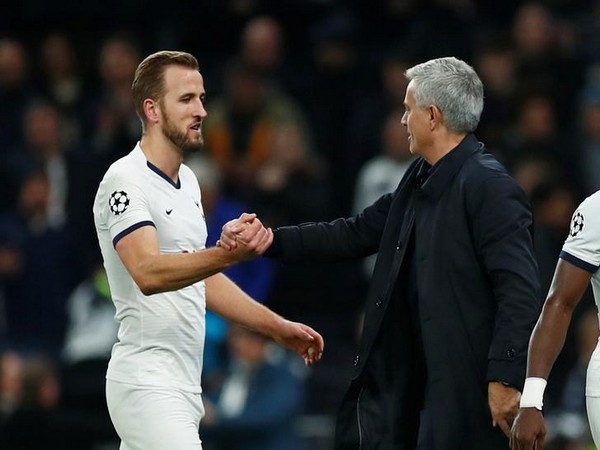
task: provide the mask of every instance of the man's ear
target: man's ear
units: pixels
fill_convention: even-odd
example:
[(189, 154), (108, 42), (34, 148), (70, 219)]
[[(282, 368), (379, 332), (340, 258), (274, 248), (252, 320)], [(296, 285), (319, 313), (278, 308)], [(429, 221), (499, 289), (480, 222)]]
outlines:
[(429, 117), (430, 123), (430, 128), (433, 129), (438, 125), (442, 123), (443, 121), (443, 115), (441, 110), (438, 106), (434, 105), (430, 105), (428, 108)]
[(160, 111), (160, 107), (156, 101), (152, 99), (145, 99), (143, 103), (143, 110), (148, 122), (153, 123), (157, 123), (159, 120), (161, 112)]

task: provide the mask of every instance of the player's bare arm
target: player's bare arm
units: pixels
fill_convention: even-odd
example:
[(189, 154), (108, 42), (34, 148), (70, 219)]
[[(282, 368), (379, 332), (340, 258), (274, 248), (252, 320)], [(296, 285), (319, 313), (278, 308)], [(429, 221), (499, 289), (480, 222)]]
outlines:
[(277, 343), (297, 353), (303, 357), (308, 366), (320, 360), (323, 352), (324, 344), (322, 336), (310, 327), (300, 323), (292, 322), (280, 316), (263, 305), (255, 301), (223, 274), (216, 274), (206, 279), (206, 299), (208, 308), (226, 319), (271, 337)]
[[(535, 378), (547, 380), (552, 367), (563, 347), (573, 311), (577, 305), (590, 282), (592, 274), (564, 260), (559, 259), (549, 293), (543, 308), (542, 313), (533, 331), (528, 352), (528, 361), (527, 378)], [(530, 449), (534, 448), (541, 449), (546, 435), (546, 429), (541, 409), (534, 407), (520, 407), (511, 431), (511, 450)]]
[(151, 226), (143, 226), (124, 237), (116, 244), (116, 250), (123, 263), (143, 293), (147, 295), (180, 289), (211, 276), (239, 262), (253, 258), (263, 253), (273, 240), (272, 232), (264, 228), (258, 220), (248, 225), (246, 231), (249, 239), (233, 251), (228, 251), (223, 248), (217, 247), (210, 248), (191, 253), (169, 254), (160, 253), (156, 229)]

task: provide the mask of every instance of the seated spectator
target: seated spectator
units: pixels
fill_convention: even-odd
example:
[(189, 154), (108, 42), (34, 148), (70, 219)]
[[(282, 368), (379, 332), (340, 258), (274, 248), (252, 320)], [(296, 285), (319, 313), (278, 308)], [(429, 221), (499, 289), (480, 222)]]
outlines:
[(125, 154), (136, 142), (141, 132), (141, 124), (135, 113), (134, 106), (131, 100), (131, 85), (133, 81), (135, 70), (141, 59), (139, 49), (132, 39), (119, 35), (113, 35), (102, 43), (98, 57), (100, 81), (96, 91), (100, 93), (91, 101), (82, 118), (84, 135), (89, 140), (90, 145), (86, 150), (91, 151), (101, 159), (104, 170), (114, 161)]
[[(9, 416), (13, 413), (20, 403), (22, 390), (22, 359), (16, 352), (6, 351), (0, 354), (0, 431)], [(0, 433), (0, 443), (1, 441), (1, 431)]]
[(73, 234), (66, 223), (54, 224), (49, 220), (50, 187), (49, 180), (44, 172), (33, 172), (26, 179), (21, 188), (18, 198), (18, 210), (0, 216), (0, 242), (16, 251), (17, 264), (12, 274), (4, 283), (4, 289), (9, 347), (25, 353), (42, 352), (57, 358), (62, 348), (66, 323), (66, 314), (65, 305), (69, 294), (79, 280), (81, 267), (77, 249), (72, 238)]
[(16, 193), (27, 176), (34, 171), (40, 170), (44, 172), (48, 179), (50, 188), (48, 210), (48, 220), (53, 224), (59, 224), (65, 220), (67, 215), (67, 199), (72, 178), (73, 169), (69, 160), (69, 149), (65, 146), (61, 137), (60, 118), (57, 109), (49, 103), (41, 102), (34, 102), (27, 108), (24, 118), (23, 128), (25, 133), (23, 145), (14, 149), (6, 158), (6, 167), (9, 171), (7, 177), (11, 180), (12, 196), (16, 200)]
[(62, 354), (64, 361), (68, 364), (77, 364), (84, 361), (101, 360), (108, 362), (112, 348), (117, 339), (118, 325), (114, 318), (115, 310), (111, 300), (109, 285), (104, 268), (99, 264), (93, 272), (76, 287), (68, 298), (67, 305), (68, 322), (66, 336)]
[(42, 449), (55, 450), (73, 448), (80, 450), (92, 450), (94, 440), (99, 432), (88, 424), (85, 417), (73, 412), (63, 409), (60, 404), (61, 394), (61, 386), (55, 365), (50, 360), (36, 356), (25, 359), (22, 372), (22, 393), (19, 405), (7, 418), (0, 432), (0, 447), (12, 450), (21, 450)]
[(102, 430), (102, 436), (98, 436), (98, 444), (107, 441), (119, 442), (110, 420), (105, 398), (105, 380), (108, 363), (113, 345), (117, 341), (118, 323), (114, 318), (115, 308), (112, 302), (108, 282), (104, 268), (100, 264), (72, 291), (67, 302), (67, 320), (65, 341), (62, 351), (62, 367), (61, 376), (63, 384), (62, 407), (88, 419), (89, 424), (98, 430)]
[(247, 199), (247, 190), (251, 188), (258, 170), (269, 159), (270, 143), (275, 130), (285, 124), (295, 124), (303, 133), (307, 133), (304, 117), (294, 102), (283, 94), (270, 91), (267, 81), (257, 72), (239, 61), (234, 61), (228, 68), (226, 76), (226, 91), (224, 96), (209, 104), (207, 108), (210, 112), (204, 122), (203, 128), (207, 147), (219, 170), (223, 177), (223, 183), (226, 193), (242, 199)]
[(252, 19), (245, 26), (242, 32), (240, 47), (240, 58), (250, 67), (266, 78), (270, 82), (278, 85), (276, 78), (277, 72), (282, 64), (284, 57), (284, 45), (281, 26), (274, 18), (265, 16)]
[(354, 182), (358, 173), (367, 161), (379, 155), (384, 144), (382, 140), (388, 117), (395, 112), (404, 109), (404, 97), (408, 81), (404, 74), (406, 70), (414, 65), (408, 52), (396, 50), (387, 54), (381, 65), (379, 76), (381, 88), (370, 94), (366, 93), (363, 99), (358, 100), (350, 119), (348, 142), (348, 153), (346, 157), (347, 177)]
[(16, 39), (2, 38), (0, 42), (0, 154), (4, 154), (22, 142), (23, 136), (22, 126), (24, 113), (28, 105), (36, 96), (30, 80), (30, 69), (29, 56), (25, 47), (22, 42)]
[(230, 364), (225, 374), (220, 389), (215, 392), (206, 392), (205, 403), (207, 413), (201, 424), (200, 433), (207, 450), (299, 450), (300, 442), (294, 434), (294, 424), (302, 410), (303, 402), (303, 380), (298, 370), (294, 369), (294, 362), (287, 358), (285, 353), (277, 353), (275, 349), (264, 336), (237, 325), (231, 325), (229, 332), (229, 342)]
[(580, 172), (583, 176), (583, 183), (586, 194), (593, 193), (600, 188), (600, 81), (595, 81), (585, 86), (581, 93), (579, 124), (577, 138), (578, 143)]
[[(380, 154), (370, 160), (361, 168), (356, 185), (353, 210), (356, 215), (383, 195), (395, 191), (402, 177), (414, 158), (409, 149), (408, 134), (406, 127), (401, 123), (402, 111), (389, 113), (382, 131), (382, 150)], [(372, 255), (365, 260), (365, 278), (370, 279), (377, 255)]]
[(40, 47), (40, 59), (41, 71), (39, 83), (43, 93), (57, 109), (60, 115), (61, 133), (68, 146), (76, 145), (81, 137), (82, 130), (79, 115), (86, 101), (85, 80), (79, 66), (79, 62), (74, 47), (74, 41), (61, 32), (46, 35)]
[(251, 202), (256, 208), (259, 215), (266, 224), (275, 225), (303, 222), (327, 218), (331, 213), (331, 195), (323, 164), (310, 150), (306, 137), (297, 125), (287, 124), (274, 129), (270, 146), (269, 157), (257, 172), (254, 184), (254, 193)]

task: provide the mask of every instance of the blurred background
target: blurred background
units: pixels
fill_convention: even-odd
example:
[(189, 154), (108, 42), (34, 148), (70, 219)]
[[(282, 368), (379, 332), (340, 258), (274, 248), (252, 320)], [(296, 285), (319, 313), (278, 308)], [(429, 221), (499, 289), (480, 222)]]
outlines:
[[(400, 123), (405, 86), (404, 69), (431, 58), (454, 55), (474, 65), (485, 85), (486, 103), (477, 134), (530, 195), (536, 217), (536, 250), (546, 293), (575, 206), (600, 187), (600, 2), (592, 0), (492, 0), (185, 0), (159, 1), (106, 0), (99, 2), (23, 0), (0, 5), (0, 429), (0, 449), (118, 449), (104, 403), (104, 373), (116, 332), (113, 307), (96, 240), (91, 208), (97, 185), (111, 162), (131, 151), (142, 131), (131, 103), (130, 87), (136, 66), (148, 53), (163, 49), (187, 50), (199, 58), (207, 92), (209, 114), (204, 123), (205, 150), (187, 161), (199, 178), (210, 233), (208, 245), (215, 243), (223, 223), (245, 211), (256, 211), (269, 227), (352, 215), (395, 187), (411, 160), (406, 133)], [(287, 266), (261, 259), (231, 269), (228, 275), (256, 298), (292, 320), (305, 321), (325, 335), (326, 351), (322, 363), (307, 371), (300, 358), (282, 352), (265, 339), (208, 314), (204, 380), (207, 415), (200, 429), (206, 450), (330, 450), (336, 411), (349, 379), (360, 326), (360, 317), (373, 260)], [(585, 410), (585, 367), (598, 338), (598, 318), (590, 292), (577, 309), (565, 347), (552, 373), (545, 400), (551, 449), (592, 450)]]

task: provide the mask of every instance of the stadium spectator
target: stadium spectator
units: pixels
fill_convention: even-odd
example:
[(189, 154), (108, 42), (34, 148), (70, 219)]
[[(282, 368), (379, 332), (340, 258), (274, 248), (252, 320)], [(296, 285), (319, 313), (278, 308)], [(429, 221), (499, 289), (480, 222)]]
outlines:
[[(414, 158), (409, 148), (407, 131), (401, 121), (403, 113), (399, 111), (392, 113), (386, 118), (382, 132), (382, 146), (380, 154), (367, 162), (360, 170), (354, 192), (353, 214), (358, 214), (382, 196), (395, 191), (398, 185)], [(376, 255), (371, 255), (366, 260), (364, 264), (365, 279), (370, 279), (375, 265)]]
[(264, 336), (237, 325), (233, 325), (229, 330), (228, 343), (229, 364), (223, 376), (221, 387), (213, 392), (207, 392), (207, 415), (201, 426), (200, 432), (207, 444), (206, 450), (300, 450), (302, 447), (294, 428), (299, 415), (303, 410), (304, 388), (302, 366), (294, 368), (294, 362), (284, 353), (273, 347)]
[(297, 125), (304, 134), (308, 133), (304, 116), (296, 103), (286, 96), (269, 90), (267, 82), (262, 75), (242, 61), (234, 60), (228, 66), (226, 74), (226, 91), (224, 96), (211, 102), (208, 106), (211, 112), (208, 116), (204, 125), (207, 149), (210, 153), (223, 177), (224, 192), (246, 202), (249, 200), (257, 172), (269, 158), (271, 140), (276, 129), (281, 126), (289, 123)]
[(44, 171), (34, 171), (26, 177), (19, 192), (17, 210), (0, 216), (0, 240), (17, 252), (19, 262), (14, 273), (5, 281), (5, 297), (9, 347), (23, 353), (40, 352), (57, 359), (63, 346), (66, 324), (66, 311), (65, 307), (68, 295), (82, 276), (79, 254), (68, 222), (54, 223), (49, 218), (50, 192), (50, 183)]

